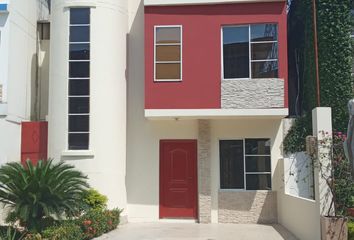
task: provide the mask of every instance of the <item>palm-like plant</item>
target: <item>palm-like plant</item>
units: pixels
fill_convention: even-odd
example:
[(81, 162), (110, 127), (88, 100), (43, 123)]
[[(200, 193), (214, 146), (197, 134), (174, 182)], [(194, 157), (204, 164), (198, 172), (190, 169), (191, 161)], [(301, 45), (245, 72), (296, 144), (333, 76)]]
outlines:
[(86, 181), (87, 177), (83, 175), (80, 171), (75, 170), (73, 166), (63, 163), (65, 162), (54, 163), (52, 159), (46, 161), (40, 160), (35, 167), (29, 160), (24, 166), (19, 163), (7, 163), (0, 168), (0, 201), (10, 208), (10, 214), (15, 220), (19, 220), (21, 225), (26, 227), (32, 231), (40, 231), (43, 222), (53, 215), (60, 219), (63, 215), (70, 216), (78, 211), (83, 192), (89, 187)]

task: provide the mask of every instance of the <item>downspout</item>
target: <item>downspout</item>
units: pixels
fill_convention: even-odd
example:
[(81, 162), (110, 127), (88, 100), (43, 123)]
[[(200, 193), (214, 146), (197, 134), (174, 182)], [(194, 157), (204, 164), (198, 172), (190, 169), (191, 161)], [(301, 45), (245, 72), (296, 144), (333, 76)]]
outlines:
[(320, 102), (320, 85), (319, 72), (318, 53), (318, 46), (317, 27), (317, 15), (316, 0), (312, 0), (313, 10), (313, 20), (314, 42), (314, 46), (315, 62), (316, 72), (315, 70), (316, 78), (316, 93), (317, 107), (320, 107), (321, 103)]

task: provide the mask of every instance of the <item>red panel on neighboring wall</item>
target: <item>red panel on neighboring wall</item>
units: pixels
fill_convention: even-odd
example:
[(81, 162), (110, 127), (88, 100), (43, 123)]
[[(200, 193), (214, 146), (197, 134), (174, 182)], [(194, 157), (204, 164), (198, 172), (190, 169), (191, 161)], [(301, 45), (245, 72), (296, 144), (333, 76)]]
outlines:
[(48, 122), (22, 122), (21, 145), (21, 162), (24, 163), (29, 158), (33, 163), (37, 163), (40, 159), (47, 159), (47, 150), (48, 128)]
[[(216, 109), (221, 107), (221, 29), (222, 25), (241, 24), (266, 23), (278, 23), (279, 47), (279, 78), (285, 79), (285, 108), (288, 104), (287, 89), (288, 72), (287, 67), (287, 24), (286, 2), (254, 3), (223, 4), (217, 5), (153, 6), (149, 6), (145, 7), (145, 109)], [(154, 82), (154, 25), (183, 25), (183, 48), (182, 52), (183, 72), (183, 78), (182, 82)]]

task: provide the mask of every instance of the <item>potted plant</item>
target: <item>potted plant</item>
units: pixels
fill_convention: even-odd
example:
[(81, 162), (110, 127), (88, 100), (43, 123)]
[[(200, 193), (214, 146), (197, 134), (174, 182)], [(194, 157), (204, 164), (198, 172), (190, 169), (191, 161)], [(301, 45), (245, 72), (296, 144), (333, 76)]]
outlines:
[(350, 162), (345, 154), (343, 142), (346, 140), (346, 135), (335, 131), (331, 138), (327, 133), (322, 132), (323, 137), (318, 143), (318, 147), (317, 156), (313, 156), (314, 162), (314, 166), (318, 168), (322, 179), (324, 180), (328, 187), (327, 209), (325, 213), (321, 218), (321, 222), (322, 240), (348, 240), (348, 229), (347, 225), (348, 219), (348, 210), (351, 204), (354, 188), (351, 173), (351, 167)]

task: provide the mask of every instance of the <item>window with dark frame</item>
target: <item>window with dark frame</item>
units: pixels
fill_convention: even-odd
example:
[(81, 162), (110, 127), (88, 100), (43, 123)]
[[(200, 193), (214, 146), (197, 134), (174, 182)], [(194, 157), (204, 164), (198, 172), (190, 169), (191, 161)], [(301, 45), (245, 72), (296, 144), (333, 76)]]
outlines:
[(252, 25), (232, 26), (224, 26), (222, 29), (222, 36), (223, 48), (222, 52), (223, 56), (223, 79), (234, 79), (267, 78), (278, 78), (278, 29), (277, 24), (250, 24)]
[(154, 77), (155, 81), (180, 81), (182, 78), (182, 40), (181, 36), (182, 36), (181, 26), (155, 26), (154, 53), (155, 51), (154, 58)]
[(70, 8), (69, 45), (69, 82), (68, 86), (69, 90), (68, 95), (68, 150), (89, 150), (89, 127), (90, 105), (90, 8)]
[(271, 167), (270, 144), (270, 139), (246, 139), (242, 140), (219, 140), (220, 158), (220, 189), (226, 189), (251, 190), (271, 190)]

